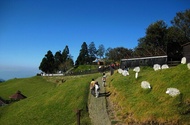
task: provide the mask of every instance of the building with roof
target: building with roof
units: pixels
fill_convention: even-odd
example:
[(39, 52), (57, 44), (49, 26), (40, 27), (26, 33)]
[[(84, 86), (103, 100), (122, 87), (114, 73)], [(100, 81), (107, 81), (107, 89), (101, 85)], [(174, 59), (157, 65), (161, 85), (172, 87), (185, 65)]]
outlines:
[(18, 90), (16, 93), (9, 97), (11, 100), (19, 100), (27, 98), (26, 96), (21, 93), (22, 92)]
[(97, 57), (93, 62), (98, 64), (99, 65), (103, 65), (104, 63), (105, 62), (101, 59), (97, 59)]
[(189, 42), (183, 45), (183, 56), (186, 57), (186, 62), (189, 63), (190, 63), (190, 42)]
[(121, 59), (121, 68), (128, 67), (144, 66), (153, 66), (154, 64), (158, 64), (162, 65), (167, 63), (167, 55), (163, 55), (165, 56), (157, 56), (143, 57), (135, 58)]

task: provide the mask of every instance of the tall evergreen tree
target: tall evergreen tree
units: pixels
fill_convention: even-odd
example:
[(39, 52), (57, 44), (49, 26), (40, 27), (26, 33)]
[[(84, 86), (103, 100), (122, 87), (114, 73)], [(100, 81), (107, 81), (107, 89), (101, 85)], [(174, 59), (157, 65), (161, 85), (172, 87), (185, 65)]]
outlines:
[(167, 29), (167, 26), (165, 22), (161, 20), (159, 21), (158, 21), (150, 25), (149, 26), (146, 31), (146, 40), (145, 38), (146, 43), (154, 48), (159, 48), (157, 47), (164, 49), (162, 50), (166, 50), (166, 46), (165, 37)]
[(161, 55), (166, 54), (167, 48), (167, 43), (166, 39), (167, 27), (166, 23), (163, 21), (161, 20), (154, 23), (150, 24), (146, 30), (146, 33), (145, 37), (139, 39), (138, 42), (139, 42), (137, 47), (135, 49), (134, 54), (136, 54), (135, 56), (139, 57), (140, 56), (150, 56)]
[(72, 57), (69, 53), (67, 61), (69, 63), (70, 67), (73, 67), (74, 66), (73, 55)]
[(183, 31), (176, 27), (172, 26), (168, 28), (167, 33), (166, 40), (167, 38), (167, 50), (168, 60), (171, 61), (171, 60), (173, 61), (177, 61), (181, 60), (181, 59), (183, 56), (183, 49), (182, 45), (186, 43), (187, 42), (187, 38), (185, 36)]
[(108, 59), (112, 59), (110, 57), (110, 53), (112, 49), (111, 47), (108, 47), (105, 52), (105, 58)]
[(63, 60), (62, 56), (61, 51), (57, 51), (55, 54), (54, 58), (55, 60), (55, 70), (57, 71), (61, 70), (59, 68), (61, 64), (63, 61)]
[(69, 49), (67, 45), (66, 45), (62, 53), (63, 63), (67, 60), (69, 53)]
[(115, 61), (113, 62), (119, 61), (124, 58), (131, 57), (133, 51), (129, 49), (122, 47), (118, 47), (116, 48), (112, 48), (114, 49), (110, 48), (109, 48), (105, 51), (107, 51), (106, 54), (107, 58), (110, 60)]
[(62, 53), (62, 62), (60, 66), (59, 67), (60, 70), (64, 72), (68, 70), (69, 68), (73, 67), (74, 63), (72, 57), (69, 53), (69, 47), (66, 45)]
[(66, 71), (73, 67), (74, 65), (74, 63), (71, 55), (69, 54), (67, 59), (65, 63), (64, 62), (65, 71)]
[(104, 58), (105, 50), (105, 48), (103, 44), (99, 45), (97, 52), (97, 56), (101, 57), (99, 58)]
[(90, 49), (88, 49), (89, 55), (89, 62), (92, 63), (92, 61), (96, 59), (96, 56), (97, 50), (95, 46), (95, 44), (96, 43), (92, 42), (90, 43), (88, 48)]
[(77, 58), (76, 63), (75, 61), (75, 65), (82, 65), (90, 63), (89, 62), (89, 56), (88, 51), (88, 47), (86, 43), (87, 42), (83, 42), (83, 44), (82, 44), (80, 52), (78, 57)]
[(39, 68), (42, 72), (48, 73), (48, 62), (46, 57), (44, 57), (41, 62)]
[(183, 34), (185, 38), (185, 41), (180, 41), (184, 43), (181, 44), (185, 43), (190, 42), (190, 9), (187, 10), (184, 11), (186, 12), (180, 12), (176, 13), (176, 15), (172, 21), (170, 22), (172, 23), (174, 27), (179, 28)]
[(46, 73), (54, 73), (54, 57), (51, 51), (49, 50), (45, 56), (42, 60), (41, 65), (40, 63), (39, 69)]

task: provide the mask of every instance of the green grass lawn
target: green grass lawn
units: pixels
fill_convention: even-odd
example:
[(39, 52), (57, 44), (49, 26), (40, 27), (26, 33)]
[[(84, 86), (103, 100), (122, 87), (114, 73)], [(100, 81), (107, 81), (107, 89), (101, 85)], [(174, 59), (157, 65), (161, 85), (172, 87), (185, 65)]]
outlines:
[[(188, 70), (186, 65), (178, 65), (177, 67), (173, 67), (168, 69), (156, 71), (149, 67), (141, 67), (141, 71), (140, 71), (138, 79), (135, 79), (135, 73), (132, 68), (128, 71), (130, 75), (125, 77), (118, 73), (116, 73), (107, 80), (110, 85), (109, 91), (113, 92), (110, 98), (113, 103), (115, 107), (117, 117), (122, 121), (126, 123), (134, 122), (145, 123), (155, 122), (159, 123), (178, 124), (178, 123), (183, 124), (188, 124), (190, 117), (190, 70)], [(180, 90), (181, 94), (175, 97), (170, 96), (165, 93), (168, 87), (173, 87)], [(141, 88), (141, 81), (148, 81), (151, 85), (153, 89), (145, 90)]]
[[(89, 88), (89, 84), (92, 78), (96, 78), (100, 76), (100, 74), (93, 74), (89, 75), (76, 76), (54, 77), (36, 77), (19, 79), (15, 79), (9, 80), (1, 84), (0, 85), (0, 96), (5, 99), (8, 99), (10, 95), (14, 94), (19, 89), (27, 98), (17, 102), (4, 106), (0, 107), (0, 123), (7, 125), (47, 125), (59, 125), (63, 124), (65, 125), (76, 124), (76, 109), (83, 109), (81, 116), (81, 124), (90, 124), (90, 120), (88, 116), (88, 112), (86, 107), (88, 99)], [(64, 81), (62, 84), (62, 80)]]
[(72, 71), (74, 72), (78, 72), (92, 70), (98, 70), (98, 65), (79, 65), (78, 67), (73, 69)]
[[(149, 67), (141, 67), (138, 79), (135, 79), (135, 72), (130, 69), (130, 75), (125, 77), (116, 72), (107, 79), (107, 84), (111, 87), (107, 87), (112, 94), (108, 97), (113, 103), (117, 118), (125, 123), (132, 123), (136, 122), (141, 123), (152, 123), (150, 122), (173, 124), (188, 124), (190, 117), (190, 70), (188, 70), (186, 65), (179, 65), (176, 67), (172, 67), (168, 69), (156, 71)], [(67, 125), (76, 125), (76, 109), (83, 109), (81, 116), (81, 124), (91, 124), (86, 107), (88, 99), (89, 88), (89, 84), (92, 78), (96, 78), (102, 76), (98, 72), (97, 74), (73, 76), (51, 77), (36, 77), (17, 79), (12, 79), (0, 84), (0, 96), (5, 99), (9, 99), (10, 96), (19, 90), (28, 98), (5, 106), (0, 107), (0, 123), (7, 125), (37, 125), (41, 124), (54, 125), (58, 125), (62, 124)], [(171, 97), (165, 93), (168, 87), (178, 88), (180, 90), (181, 94), (175, 97)], [(153, 88), (149, 90), (145, 90), (141, 88), (141, 81), (148, 81)]]

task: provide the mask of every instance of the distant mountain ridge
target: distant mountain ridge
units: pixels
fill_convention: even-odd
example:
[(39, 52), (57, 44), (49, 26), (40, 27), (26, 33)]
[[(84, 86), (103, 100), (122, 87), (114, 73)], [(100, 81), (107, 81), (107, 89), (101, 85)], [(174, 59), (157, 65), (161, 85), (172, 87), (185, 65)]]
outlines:
[(0, 78), (0, 83), (5, 82), (5, 80)]

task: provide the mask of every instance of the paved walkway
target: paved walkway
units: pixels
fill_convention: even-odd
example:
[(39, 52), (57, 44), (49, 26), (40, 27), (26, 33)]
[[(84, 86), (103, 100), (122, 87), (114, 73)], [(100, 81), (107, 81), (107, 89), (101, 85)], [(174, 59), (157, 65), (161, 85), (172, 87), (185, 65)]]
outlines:
[(105, 88), (106, 87), (102, 87), (102, 80), (100, 76), (99, 78), (95, 80), (100, 84), (100, 94), (98, 98), (96, 98), (92, 95), (91, 94), (90, 92), (89, 95), (89, 107), (88, 105), (89, 110), (89, 114), (91, 119), (92, 125), (111, 125), (111, 122), (108, 115), (107, 111), (106, 100), (106, 96), (109, 96), (109, 93), (106, 93)]

